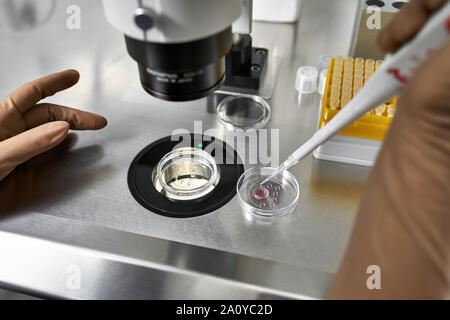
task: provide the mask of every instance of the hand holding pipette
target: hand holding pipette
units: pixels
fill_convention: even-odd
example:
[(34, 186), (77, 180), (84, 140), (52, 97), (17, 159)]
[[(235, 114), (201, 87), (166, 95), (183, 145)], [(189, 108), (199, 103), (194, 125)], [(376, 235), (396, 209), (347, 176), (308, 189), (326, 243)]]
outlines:
[(352, 100), (339, 112), (329, 122), (289, 156), (273, 174), (264, 180), (261, 184), (265, 183), (281, 172), (296, 164), (304, 158), (310, 153), (337, 133), (369, 111), (379, 105), (391, 99), (400, 93), (403, 87), (413, 75), (415, 71), (426, 59), (434, 50), (438, 48), (448, 40), (450, 35), (450, 3), (447, 3), (428, 21), (417, 35), (410, 42), (406, 44), (393, 55), (389, 57)]
[[(329, 299), (448, 299), (450, 291), (449, 263), (450, 259), (450, 213), (449, 209), (450, 191), (449, 167), (450, 154), (450, 43), (449, 38), (444, 44), (435, 50), (417, 70), (402, 92), (397, 104), (396, 114), (366, 183), (357, 212), (348, 246), (329, 294)], [(421, 30), (422, 26), (447, 4), (449, 0), (411, 0), (380, 33), (378, 40), (379, 47), (386, 52), (394, 52)], [(381, 288), (376, 290), (368, 285), (368, 266), (379, 267)], [(450, 17), (447, 23), (450, 30)]]

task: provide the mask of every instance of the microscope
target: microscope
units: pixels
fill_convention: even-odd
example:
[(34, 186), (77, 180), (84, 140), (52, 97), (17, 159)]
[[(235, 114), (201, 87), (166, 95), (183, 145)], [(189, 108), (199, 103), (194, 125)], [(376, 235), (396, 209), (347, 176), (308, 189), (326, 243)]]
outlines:
[[(137, 62), (141, 84), (145, 91), (158, 98), (171, 101), (184, 101), (198, 99), (207, 96), (223, 85), (258, 89), (265, 60), (261, 58), (261, 49), (253, 48), (250, 35), (252, 22), (252, 0), (103, 0), (105, 14), (107, 19), (112, 26), (124, 33), (126, 47), (130, 56)], [(259, 63), (254, 63), (255, 58)]]

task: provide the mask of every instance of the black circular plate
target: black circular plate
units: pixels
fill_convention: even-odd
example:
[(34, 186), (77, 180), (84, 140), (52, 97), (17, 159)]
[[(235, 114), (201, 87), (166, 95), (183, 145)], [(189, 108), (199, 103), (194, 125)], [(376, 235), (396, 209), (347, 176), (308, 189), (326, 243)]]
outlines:
[[(135, 200), (148, 210), (160, 215), (177, 218), (184, 218), (200, 216), (214, 211), (226, 204), (233, 198), (236, 192), (236, 185), (239, 178), (244, 171), (244, 167), (236, 151), (224, 142), (213, 137), (192, 134), (179, 136), (180, 140), (172, 141), (173, 137), (169, 136), (156, 141), (148, 146), (139, 153), (133, 161), (128, 172), (128, 186)], [(153, 171), (163, 156), (172, 151), (175, 147), (180, 146), (180, 141), (182, 141), (184, 147), (190, 146), (191, 147), (201, 148), (207, 151), (214, 157), (216, 156), (216, 150), (222, 150), (223, 160), (217, 166), (220, 173), (220, 178), (219, 182), (213, 191), (207, 196), (199, 201), (171, 201), (157, 191), (153, 184), (152, 177)]]

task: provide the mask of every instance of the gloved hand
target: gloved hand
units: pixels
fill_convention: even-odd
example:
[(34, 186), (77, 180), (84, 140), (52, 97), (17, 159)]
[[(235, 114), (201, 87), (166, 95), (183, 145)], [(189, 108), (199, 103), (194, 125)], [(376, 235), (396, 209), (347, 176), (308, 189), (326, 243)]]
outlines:
[(42, 78), (29, 82), (13, 92), (0, 103), (0, 181), (10, 173), (18, 165), (54, 147), (63, 141), (68, 133), (69, 129), (84, 130), (96, 130), (105, 127), (107, 123), (106, 119), (98, 115), (62, 106), (46, 103), (39, 103), (39, 101), (58, 92), (71, 87), (79, 81), (79, 73), (74, 70), (67, 70), (62, 72), (52, 74)]
[[(450, 299), (450, 39), (445, 45), (432, 54), (411, 79), (400, 98), (392, 124), (368, 181), (361, 201), (350, 242), (331, 291), (330, 297), (340, 299), (346, 298), (409, 299)], [(416, 34), (434, 11), (448, 0), (411, 0), (380, 35), (379, 44), (385, 51), (392, 52)], [(378, 266), (381, 289), (370, 289), (366, 285), (370, 275), (366, 271), (369, 266)]]
[[(431, 126), (435, 121), (439, 122), (441, 114), (447, 115), (450, 95), (450, 77), (448, 72), (448, 68), (450, 60), (449, 50), (450, 46), (450, 41), (437, 52), (435, 52), (410, 81), (402, 97), (406, 110), (403, 112), (410, 114), (407, 116), (414, 116), (414, 121), (418, 121), (422, 122), (426, 125)], [(430, 16), (449, 0), (414, 0), (409, 3), (401, 10), (393, 21), (383, 30), (378, 38), (378, 46), (387, 53), (393, 53), (405, 43), (413, 38), (427, 21)], [(450, 36), (450, 19), (447, 23), (448, 32)]]

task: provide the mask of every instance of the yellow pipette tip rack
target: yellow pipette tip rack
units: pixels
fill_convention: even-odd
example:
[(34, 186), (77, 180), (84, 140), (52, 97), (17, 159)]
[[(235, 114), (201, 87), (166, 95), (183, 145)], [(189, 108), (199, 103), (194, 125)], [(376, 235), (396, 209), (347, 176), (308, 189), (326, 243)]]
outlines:
[[(320, 129), (337, 114), (353, 97), (364, 85), (365, 83), (381, 65), (383, 61), (375, 61), (371, 59), (351, 58), (337, 57), (331, 60), (327, 76), (324, 93), (322, 100), (322, 107), (319, 124)], [(388, 130), (394, 114), (397, 101), (397, 97), (380, 106), (374, 106), (374, 110), (366, 114), (354, 122), (338, 133), (340, 135), (376, 140), (383, 140)]]

